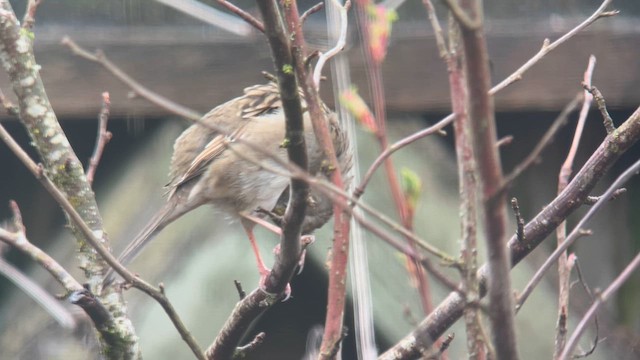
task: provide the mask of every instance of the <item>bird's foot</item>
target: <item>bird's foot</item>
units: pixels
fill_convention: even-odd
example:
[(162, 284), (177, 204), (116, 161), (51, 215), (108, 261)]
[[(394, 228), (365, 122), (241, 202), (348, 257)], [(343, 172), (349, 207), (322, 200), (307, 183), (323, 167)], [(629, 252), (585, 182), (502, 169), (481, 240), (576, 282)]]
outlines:
[[(266, 289), (266, 283), (267, 279), (270, 275), (271, 269), (267, 268), (268, 267), (264, 267), (258, 269), (260, 276), (259, 285), (260, 289), (267, 293), (269, 293)], [(288, 282), (284, 291), (285, 296), (283, 300), (281, 301), (283, 302), (287, 301), (291, 296), (291, 287), (289, 283)]]

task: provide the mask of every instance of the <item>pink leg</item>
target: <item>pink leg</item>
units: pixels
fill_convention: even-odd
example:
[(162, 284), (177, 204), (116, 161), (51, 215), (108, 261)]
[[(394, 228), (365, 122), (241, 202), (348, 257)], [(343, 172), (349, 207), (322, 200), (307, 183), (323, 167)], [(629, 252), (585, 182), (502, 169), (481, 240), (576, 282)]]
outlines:
[(261, 226), (277, 235), (281, 235), (282, 233), (281, 229), (278, 226), (274, 225), (263, 219), (258, 217), (246, 214), (239, 214), (244, 218), (243, 222), (250, 222)]
[(243, 220), (243, 226), (248, 236), (253, 251), (256, 258), (259, 273), (261, 276), (261, 284), (263, 284), (270, 271), (265, 265), (263, 261), (252, 229), (253, 225), (245, 224)]

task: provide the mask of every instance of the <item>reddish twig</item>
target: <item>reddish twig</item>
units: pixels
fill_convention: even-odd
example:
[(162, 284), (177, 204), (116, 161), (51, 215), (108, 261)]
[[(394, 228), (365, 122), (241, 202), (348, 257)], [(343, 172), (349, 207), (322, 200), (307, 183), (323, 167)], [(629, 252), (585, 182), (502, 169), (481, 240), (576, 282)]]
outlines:
[(35, 16), (38, 6), (41, 4), (42, 0), (28, 0), (27, 7), (23, 18), (22, 25), (23, 29), (31, 31), (35, 23)]
[[(381, 151), (385, 151), (389, 147), (386, 129), (386, 121), (385, 96), (381, 68), (381, 59), (375, 57), (371, 48), (367, 45), (364, 49), (368, 79), (373, 99), (374, 115), (377, 129), (374, 133), (378, 141)], [(391, 194), (402, 225), (406, 229), (412, 232), (413, 220), (410, 216), (408, 204), (400, 185), (393, 161), (389, 157), (385, 157), (383, 162)], [(421, 265), (410, 258), (406, 258), (408, 271), (413, 279), (418, 285), (418, 290), (424, 313), (429, 313), (433, 307), (427, 278)], [(368, 7), (375, 6), (372, 2), (365, 1), (357, 4), (356, 9), (357, 18), (360, 25), (361, 34), (364, 44), (372, 44), (371, 43), (370, 19), (366, 12)], [(410, 246), (415, 250), (415, 244), (411, 239), (407, 239)]]
[(103, 153), (105, 145), (109, 142), (112, 137), (112, 133), (106, 129), (110, 112), (110, 98), (108, 92), (102, 92), (102, 105), (100, 113), (98, 117), (99, 122), (98, 127), (96, 144), (92, 155), (89, 162), (89, 166), (87, 170), (87, 180), (91, 185), (94, 179), (95, 173)]

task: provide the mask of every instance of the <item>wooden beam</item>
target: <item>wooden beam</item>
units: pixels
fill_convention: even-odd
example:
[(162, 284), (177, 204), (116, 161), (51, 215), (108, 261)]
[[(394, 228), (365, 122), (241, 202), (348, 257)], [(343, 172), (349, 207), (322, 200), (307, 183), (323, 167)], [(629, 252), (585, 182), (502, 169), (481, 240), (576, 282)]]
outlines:
[[(272, 71), (271, 59), (263, 38), (258, 35), (246, 38), (226, 35), (203, 28), (167, 27), (65, 27), (44, 25), (36, 29), (36, 54), (50, 98), (59, 117), (70, 118), (95, 117), (100, 107), (100, 93), (106, 90), (111, 93), (112, 113), (117, 116), (138, 117), (164, 116), (166, 112), (141, 99), (128, 99), (129, 90), (99, 65), (73, 55), (58, 42), (67, 33), (81, 45), (90, 49), (102, 48), (110, 59), (147, 87), (188, 107), (203, 112), (239, 94), (242, 88), (263, 81), (260, 70)], [(518, 82), (496, 96), (497, 111), (553, 110), (563, 107), (580, 88), (580, 83), (590, 53), (599, 57), (593, 83), (602, 91), (610, 107), (631, 107), (640, 104), (640, 92), (636, 89), (640, 81), (638, 27), (629, 26), (627, 30), (595, 30), (582, 33), (547, 56)], [(384, 68), (388, 110), (403, 112), (449, 111), (447, 72), (438, 56), (433, 36), (428, 32), (426, 23), (397, 25)], [(545, 37), (556, 39), (562, 32), (527, 32), (515, 24), (488, 33), (494, 82), (501, 80), (538, 51)], [(365, 96), (368, 92), (363, 60), (353, 33), (348, 51), (354, 82)], [(10, 94), (6, 75), (0, 73), (0, 87)], [(326, 92), (331, 86), (325, 86), (325, 98), (330, 103), (332, 99)]]

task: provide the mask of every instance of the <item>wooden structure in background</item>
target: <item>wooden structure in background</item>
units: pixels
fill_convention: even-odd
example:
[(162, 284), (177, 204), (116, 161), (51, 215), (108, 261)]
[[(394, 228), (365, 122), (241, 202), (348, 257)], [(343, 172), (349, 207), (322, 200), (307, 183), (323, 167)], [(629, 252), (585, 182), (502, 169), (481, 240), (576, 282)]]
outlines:
[[(60, 39), (66, 34), (87, 49), (103, 49), (108, 57), (145, 86), (188, 107), (204, 112), (236, 95), (241, 88), (263, 81), (260, 71), (273, 69), (268, 50), (261, 34), (245, 37), (226, 34), (208, 27), (162, 26), (118, 27), (106, 26), (50, 26), (45, 24), (37, 29), (36, 50), (49, 96), (60, 118), (96, 117), (100, 104), (100, 92), (110, 90), (114, 115), (142, 117), (167, 115), (165, 111), (143, 100), (128, 98), (130, 90), (99, 65), (76, 56), (60, 44)], [(580, 89), (580, 83), (590, 53), (598, 57), (594, 81), (606, 98), (610, 107), (632, 107), (640, 103), (640, 91), (634, 90), (640, 80), (640, 25), (627, 19), (613, 19), (598, 22), (550, 54), (526, 74), (521, 81), (496, 96), (497, 111), (552, 110), (562, 108)], [(395, 29), (384, 71), (388, 110), (392, 111), (421, 113), (431, 111), (448, 111), (450, 104), (446, 70), (438, 55), (434, 38), (425, 22), (413, 23), (402, 22)], [(576, 19), (553, 26), (542, 23), (520, 24), (516, 21), (488, 26), (488, 37), (495, 83), (516, 69), (539, 50), (545, 38), (555, 39), (580, 21)], [(364, 63), (357, 41), (357, 34), (352, 31), (347, 52), (354, 82), (366, 97), (367, 91)], [(322, 37), (323, 30), (309, 26), (311, 42)], [(0, 77), (0, 88), (8, 89), (7, 77), (3, 73)], [(333, 101), (327, 92), (330, 86), (324, 86), (327, 102)]]

